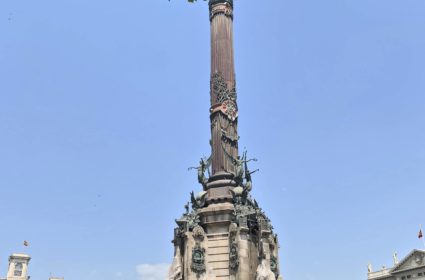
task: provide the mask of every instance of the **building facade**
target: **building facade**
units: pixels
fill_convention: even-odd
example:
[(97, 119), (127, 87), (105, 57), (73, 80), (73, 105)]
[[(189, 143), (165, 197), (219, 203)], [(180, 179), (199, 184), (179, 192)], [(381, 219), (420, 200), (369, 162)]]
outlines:
[(369, 265), (368, 270), (368, 280), (425, 280), (425, 250), (414, 250), (403, 259), (399, 262), (396, 256), (394, 256), (394, 267), (390, 268), (383, 267), (382, 269), (377, 271), (373, 271), (371, 265)]
[(240, 155), (238, 148), (239, 139), (238, 132), (238, 111), (234, 66), (233, 31), (233, 0), (209, 0), (209, 9), (211, 52), (210, 100), (211, 156), (200, 160), (199, 166), (192, 168), (196, 170), (201, 188), (197, 194), (191, 193), (191, 204), (185, 205), (186, 211), (176, 222), (177, 226), (174, 231), (174, 261), (169, 273), (169, 280), (210, 280), (214, 279), (231, 280), (271, 280), (282, 279), (279, 267), (279, 243), (270, 220), (250, 193), (253, 187), (252, 178), (254, 172), (247, 165), (256, 159), (248, 158), (246, 150)]
[[(15, 254), (17, 253), (10, 255), (9, 260), (7, 274), (6, 278), (0, 278), (0, 280), (29, 280), (30, 276), (28, 274), (28, 268), (31, 258), (29, 255), (25, 254)], [(64, 280), (64, 278), (52, 277), (50, 277), (49, 280)]]
[(6, 279), (9, 280), (27, 280), (31, 277), (28, 276), (28, 265), (31, 259), (29, 255), (23, 254), (12, 254), (9, 258), (9, 263), (7, 275)]

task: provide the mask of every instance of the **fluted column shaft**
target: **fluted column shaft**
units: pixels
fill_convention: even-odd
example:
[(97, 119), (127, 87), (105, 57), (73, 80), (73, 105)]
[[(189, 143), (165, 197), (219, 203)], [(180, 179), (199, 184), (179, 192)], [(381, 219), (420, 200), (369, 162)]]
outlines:
[(236, 90), (234, 64), (233, 43), (233, 1), (229, 0), (210, 0), (211, 43), (211, 135), (212, 157), (212, 173), (213, 175), (219, 172), (231, 173), (235, 173), (235, 160), (237, 159), (238, 151), (237, 114)]

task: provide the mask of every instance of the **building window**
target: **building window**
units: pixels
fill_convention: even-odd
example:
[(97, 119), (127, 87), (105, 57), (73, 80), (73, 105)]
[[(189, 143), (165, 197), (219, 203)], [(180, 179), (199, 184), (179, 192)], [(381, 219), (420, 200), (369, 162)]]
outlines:
[(401, 279), (404, 280), (406, 279), (406, 276), (402, 276)]
[(418, 272), (418, 277), (423, 276), (423, 273), (421, 271), (419, 274)]
[(15, 265), (14, 276), (18, 276), (18, 277), (22, 276), (23, 264), (21, 263), (16, 263)]
[(407, 275), (407, 279), (410, 279), (411, 277), (411, 275)]

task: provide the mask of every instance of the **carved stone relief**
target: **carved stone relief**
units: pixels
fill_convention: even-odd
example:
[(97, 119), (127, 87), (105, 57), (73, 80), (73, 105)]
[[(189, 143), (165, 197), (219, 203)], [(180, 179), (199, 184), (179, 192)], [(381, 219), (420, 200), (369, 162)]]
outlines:
[(230, 246), (229, 261), (229, 265), (230, 269), (233, 273), (237, 272), (239, 265), (239, 261), (238, 246), (236, 242), (233, 242)]
[(215, 99), (214, 104), (211, 109), (211, 114), (213, 114), (220, 111), (225, 115), (232, 121), (235, 121), (238, 115), (238, 110), (237, 106), (236, 101), (237, 96), (235, 88), (229, 89), (228, 85), (220, 73), (217, 72), (212, 75), (211, 80), (211, 94)]
[(191, 268), (198, 276), (198, 277), (202, 274), (206, 272), (205, 259), (205, 249), (203, 248), (198, 244), (193, 248), (192, 253), (192, 261)]

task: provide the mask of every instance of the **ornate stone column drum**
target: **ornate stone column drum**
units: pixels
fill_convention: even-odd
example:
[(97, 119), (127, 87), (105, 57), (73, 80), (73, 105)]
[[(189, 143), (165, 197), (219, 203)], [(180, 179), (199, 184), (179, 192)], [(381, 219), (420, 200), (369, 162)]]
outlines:
[[(246, 150), (240, 155), (238, 149), (238, 111), (234, 64), (233, 39), (233, 0), (209, 0), (209, 17), (211, 29), (211, 70), (210, 93), (211, 157), (200, 159), (199, 166), (190, 168), (197, 170), (198, 180), (203, 189), (197, 194), (191, 192), (191, 202), (185, 206), (186, 210), (180, 219), (176, 220), (177, 226), (174, 231), (173, 243), (175, 247), (173, 264), (170, 268), (169, 280), (205, 280), (214, 279), (233, 280), (282, 279), (279, 268), (278, 245), (277, 235), (273, 232), (270, 220), (251, 196), (252, 185), (252, 174), (258, 170), (250, 171), (248, 163), (257, 160), (248, 158)], [(197, 0), (187, 0), (192, 3)]]

